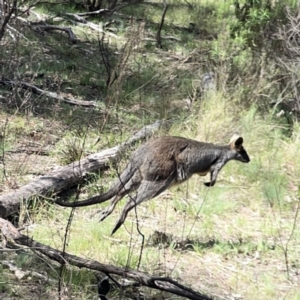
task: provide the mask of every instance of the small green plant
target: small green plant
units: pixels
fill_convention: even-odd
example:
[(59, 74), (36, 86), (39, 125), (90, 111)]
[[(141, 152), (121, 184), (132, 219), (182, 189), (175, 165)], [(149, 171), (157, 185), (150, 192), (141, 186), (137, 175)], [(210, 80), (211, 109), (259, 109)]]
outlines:
[(85, 153), (84, 148), (84, 144), (82, 140), (74, 136), (70, 136), (65, 138), (62, 142), (60, 146), (60, 150), (58, 150), (61, 164), (65, 165), (70, 163), (73, 162), (78, 161), (83, 157)]
[(11, 285), (7, 284), (7, 280), (8, 280), (7, 276), (5, 276), (5, 270), (1, 264), (0, 267), (0, 294), (6, 292), (10, 292), (10, 286)]
[(268, 42), (276, 26), (277, 25), (286, 23), (285, 7), (288, 5), (294, 7), (296, 3), (292, 0), (288, 1), (255, 0), (247, 0), (243, 1), (235, 0), (234, 3), (236, 20), (231, 25), (231, 37), (242, 36), (245, 40), (247, 46), (251, 48), (262, 49), (267, 41)]

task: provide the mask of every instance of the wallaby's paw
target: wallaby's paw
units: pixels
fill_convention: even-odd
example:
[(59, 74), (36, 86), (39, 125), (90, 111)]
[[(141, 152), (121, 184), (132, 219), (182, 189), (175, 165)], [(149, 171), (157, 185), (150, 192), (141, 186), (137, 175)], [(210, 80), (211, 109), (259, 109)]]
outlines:
[(216, 181), (210, 181), (212, 182), (207, 182), (203, 184), (207, 186), (207, 187), (211, 187), (214, 186)]

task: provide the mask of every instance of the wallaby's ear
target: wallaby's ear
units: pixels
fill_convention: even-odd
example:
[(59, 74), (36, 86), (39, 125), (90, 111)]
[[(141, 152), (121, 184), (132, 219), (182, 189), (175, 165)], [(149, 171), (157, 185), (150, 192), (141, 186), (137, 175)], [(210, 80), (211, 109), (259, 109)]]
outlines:
[(244, 138), (240, 137), (235, 141), (235, 145), (238, 149), (243, 143), (243, 139)]
[(232, 136), (232, 137), (230, 141), (230, 144), (232, 148), (239, 148), (243, 143), (243, 138), (236, 133)]

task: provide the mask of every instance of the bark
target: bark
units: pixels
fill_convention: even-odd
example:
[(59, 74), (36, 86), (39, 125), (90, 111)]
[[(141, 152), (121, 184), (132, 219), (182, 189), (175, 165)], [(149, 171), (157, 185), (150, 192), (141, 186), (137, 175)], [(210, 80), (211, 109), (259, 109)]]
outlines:
[(19, 232), (10, 222), (0, 218), (0, 227), (2, 234), (2, 240), (4, 245), (19, 245), (26, 246), (40, 252), (49, 258), (61, 264), (69, 264), (81, 268), (86, 268), (92, 270), (103, 272), (103, 273), (116, 275), (133, 280), (141, 285), (178, 295), (188, 299), (199, 300), (213, 300), (213, 298), (199, 293), (183, 285), (168, 277), (153, 277), (145, 273), (127, 268), (115, 267), (117, 266), (103, 264), (94, 260), (84, 259), (76, 256), (53, 248), (38, 242)]
[(98, 153), (93, 154), (81, 160), (59, 168), (48, 174), (40, 177), (16, 190), (0, 196), (0, 217), (6, 218), (11, 215), (19, 211), (20, 202), (28, 199), (34, 196), (43, 196), (56, 194), (72, 186), (81, 181), (89, 173), (103, 170), (108, 168), (111, 162), (115, 161), (121, 157), (125, 150), (139, 140), (144, 139), (152, 135), (153, 131), (158, 130), (162, 124), (161, 120), (156, 122), (143, 128), (125, 142), (112, 148), (104, 150)]

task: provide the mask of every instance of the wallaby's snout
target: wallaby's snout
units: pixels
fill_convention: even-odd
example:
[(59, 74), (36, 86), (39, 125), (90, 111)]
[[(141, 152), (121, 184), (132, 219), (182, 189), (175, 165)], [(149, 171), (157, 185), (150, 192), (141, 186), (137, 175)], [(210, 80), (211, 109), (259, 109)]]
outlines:
[(250, 162), (250, 159), (245, 149), (243, 147), (243, 149), (239, 151), (239, 155), (241, 156), (241, 162), (248, 163)]

